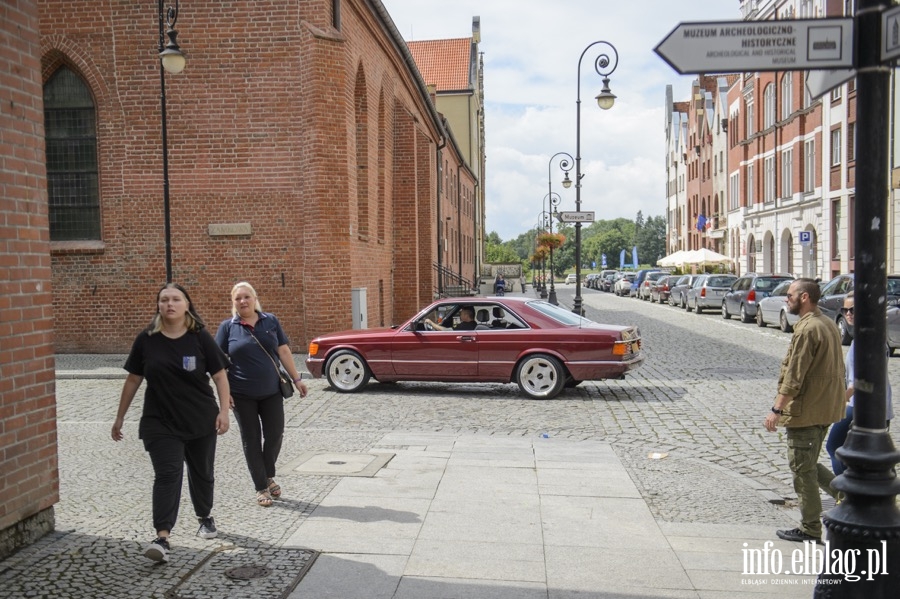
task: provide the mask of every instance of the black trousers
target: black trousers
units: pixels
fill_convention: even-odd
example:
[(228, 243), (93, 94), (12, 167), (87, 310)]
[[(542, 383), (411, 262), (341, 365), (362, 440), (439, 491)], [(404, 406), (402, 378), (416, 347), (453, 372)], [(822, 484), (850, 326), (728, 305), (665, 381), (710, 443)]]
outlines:
[(284, 427), (284, 400), (279, 392), (274, 395), (258, 398), (232, 394), (234, 408), (241, 434), (243, 449), (250, 474), (256, 490), (261, 491), (268, 488), (268, 479), (276, 475), (276, 463), (282, 446)]
[(196, 439), (185, 441), (173, 436), (163, 436), (144, 441), (145, 448), (150, 457), (155, 473), (152, 496), (153, 523), (157, 532), (164, 530), (171, 531), (177, 520), (182, 489), (184, 464), (187, 464), (189, 491), (194, 510), (198, 518), (208, 517), (212, 511), (214, 495), (214, 464), (217, 435), (214, 431), (209, 435)]

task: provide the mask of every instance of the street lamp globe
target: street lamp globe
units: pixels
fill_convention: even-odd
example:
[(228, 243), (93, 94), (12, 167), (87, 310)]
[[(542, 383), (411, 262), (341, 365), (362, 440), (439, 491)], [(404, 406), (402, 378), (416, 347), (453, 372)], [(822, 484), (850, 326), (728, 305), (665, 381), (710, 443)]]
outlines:
[(616, 97), (611, 91), (609, 87), (609, 78), (603, 78), (603, 87), (600, 93), (596, 97), (597, 103), (600, 108), (604, 110), (607, 110), (613, 107)]
[(563, 179), (562, 184), (565, 189), (569, 189), (571, 187), (572, 183), (571, 179), (569, 177), (569, 173), (570, 172), (566, 171), (564, 181)]

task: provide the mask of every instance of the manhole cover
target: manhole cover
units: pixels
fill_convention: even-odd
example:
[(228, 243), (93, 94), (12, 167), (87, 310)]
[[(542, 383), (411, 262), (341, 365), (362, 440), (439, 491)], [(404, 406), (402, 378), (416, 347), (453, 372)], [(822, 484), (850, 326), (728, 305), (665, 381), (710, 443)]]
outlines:
[(225, 576), (232, 579), (239, 580), (248, 580), (265, 577), (271, 573), (270, 569), (264, 566), (254, 565), (246, 565), (230, 568), (224, 571)]

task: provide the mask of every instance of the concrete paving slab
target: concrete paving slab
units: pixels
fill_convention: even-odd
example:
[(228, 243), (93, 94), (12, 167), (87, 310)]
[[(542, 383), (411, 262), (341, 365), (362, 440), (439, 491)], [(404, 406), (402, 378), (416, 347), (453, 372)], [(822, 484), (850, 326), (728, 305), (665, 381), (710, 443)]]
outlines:
[[(549, 588), (548, 593), (548, 599), (698, 599), (698, 594), (690, 590), (640, 588), (636, 589), (624, 589), (617, 587), (615, 588), (604, 588), (600, 590), (591, 591)], [(715, 599), (724, 599), (720, 596)]]
[(602, 590), (606, 592), (630, 592), (632, 597), (654, 597), (657, 589), (681, 590), (690, 591), (694, 588), (689, 578), (673, 553), (664, 549), (623, 550), (611, 551), (607, 548), (576, 546), (545, 546), (548, 588), (587, 592)]
[(544, 571), (544, 551), (540, 544), (522, 544), (499, 542), (490, 543), (465, 541), (437, 541), (421, 539), (415, 544), (404, 575), (411, 576), (472, 579), (507, 581), (546, 582)]
[(541, 511), (545, 546), (576, 546), (622, 550), (668, 548), (668, 544), (643, 500), (630, 499), (597, 498), (589, 500), (582, 498), (573, 504), (563, 497), (544, 498)]
[(419, 539), (432, 540), (489, 542), (501, 539), (506, 543), (540, 544), (544, 541), (539, 509), (527, 510), (506, 510), (483, 503), (475, 506), (468, 512), (457, 511), (451, 512), (430, 511), (419, 533)]
[(704, 591), (712, 591), (718, 593), (717, 597), (732, 597), (734, 593), (746, 593), (752, 596), (756, 594), (776, 594), (782, 599), (807, 599), (813, 595), (815, 577), (789, 576), (745, 576), (741, 574), (741, 570), (726, 572), (715, 570), (688, 570), (687, 573), (694, 588)]
[(408, 558), (406, 555), (352, 554), (332, 553), (319, 556), (313, 568), (304, 578), (301, 584), (289, 595), (287, 599), (392, 599), (395, 594)]
[(521, 581), (504, 581), (404, 576), (401, 581), (394, 599), (527, 599), (547, 599), (547, 593), (546, 586), (542, 583), (532, 583)]
[(538, 480), (539, 490), (542, 495), (601, 497), (618, 497), (641, 498), (640, 493), (628, 473), (620, 467), (619, 469), (611, 469), (601, 472), (593, 470), (579, 470), (577, 476), (573, 476), (571, 470), (551, 469), (542, 468), (538, 469)]

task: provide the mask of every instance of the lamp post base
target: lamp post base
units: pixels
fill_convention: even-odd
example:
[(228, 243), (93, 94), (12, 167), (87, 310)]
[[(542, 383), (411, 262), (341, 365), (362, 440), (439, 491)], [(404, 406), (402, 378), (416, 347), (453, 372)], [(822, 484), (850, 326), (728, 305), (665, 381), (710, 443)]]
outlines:
[(553, 305), (558, 306), (559, 304), (557, 298), (556, 292), (554, 286), (551, 285), (551, 287), (548, 298), (548, 302), (552, 304)]

